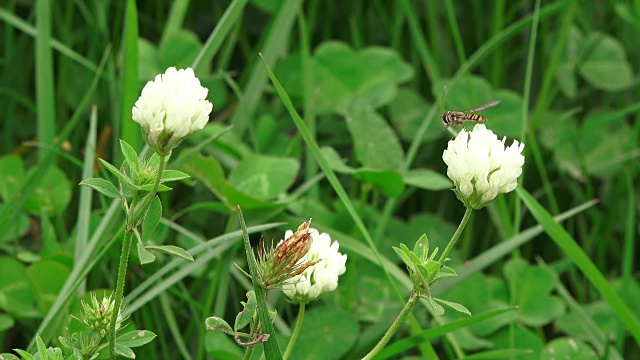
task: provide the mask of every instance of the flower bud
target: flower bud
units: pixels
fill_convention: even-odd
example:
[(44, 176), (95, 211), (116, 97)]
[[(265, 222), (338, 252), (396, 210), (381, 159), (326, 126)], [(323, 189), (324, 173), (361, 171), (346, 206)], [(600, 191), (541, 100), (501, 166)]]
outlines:
[(280, 287), (289, 279), (299, 274), (318, 261), (306, 261), (305, 256), (312, 245), (312, 238), (309, 232), (309, 227), (311, 220), (299, 226), (295, 233), (289, 232), (289, 236), (284, 240), (279, 242), (275, 249), (265, 252), (262, 241), (259, 246), (259, 253), (258, 270), (261, 284), (267, 289)]
[[(346, 271), (346, 265), (347, 256), (339, 252), (339, 244), (337, 241), (332, 243), (330, 235), (326, 233), (319, 233), (315, 228), (309, 228), (309, 234), (313, 240), (309, 250), (301, 261), (313, 262), (313, 265), (305, 268), (297, 275), (293, 277), (285, 283), (282, 289), (286, 296), (295, 303), (307, 303), (319, 297), (325, 293), (335, 290), (338, 284), (338, 277)], [(286, 236), (292, 232), (288, 231), (285, 235)]]
[[(103, 297), (103, 298), (100, 302), (94, 293), (91, 294), (90, 304), (88, 304), (83, 299), (81, 302), (82, 306), (81, 319), (88, 328), (95, 333), (103, 337), (106, 335), (115, 306), (115, 300), (112, 300), (112, 295)], [(126, 319), (122, 317), (122, 309), (117, 316), (116, 331), (122, 326), (122, 324)]]

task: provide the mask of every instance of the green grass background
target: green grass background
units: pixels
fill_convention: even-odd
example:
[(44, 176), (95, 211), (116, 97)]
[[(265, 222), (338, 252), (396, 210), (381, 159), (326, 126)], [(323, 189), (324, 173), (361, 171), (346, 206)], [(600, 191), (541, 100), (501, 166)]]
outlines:
[[(434, 295), (466, 305), (475, 317), (452, 314), (436, 318), (421, 304), (385, 351), (386, 358), (544, 358), (552, 351), (580, 358), (640, 358), (639, 289), (636, 255), (640, 124), (638, 79), (640, 12), (639, 1), (331, 1), (183, 1), (147, 3), (128, 1), (53, 2), (12, 0), (0, 4), (0, 140), (0, 351), (30, 347), (37, 332), (47, 344), (58, 345), (57, 337), (82, 327), (68, 315), (79, 313), (79, 301), (89, 290), (114, 289), (122, 219), (120, 205), (76, 185), (84, 178), (109, 175), (97, 165), (97, 156), (120, 166), (119, 138), (142, 150), (144, 143), (138, 125), (131, 120), (131, 108), (145, 83), (170, 66), (194, 68), (215, 107), (208, 128), (189, 137), (173, 155), (169, 167), (188, 172), (194, 177), (162, 195), (164, 218), (153, 242), (189, 248), (196, 261), (192, 263), (159, 255), (155, 263), (141, 267), (134, 252), (125, 292), (131, 326), (156, 332), (156, 341), (135, 350), (140, 359), (240, 359), (242, 349), (223, 334), (205, 331), (204, 318), (215, 315), (233, 321), (250, 284), (233, 264), (246, 269), (235, 205), (241, 205), (253, 240), (282, 238), (284, 232), (312, 216), (314, 227), (331, 234), (350, 259), (337, 291), (310, 305), (293, 358), (348, 359), (361, 357), (374, 346), (405, 302), (410, 284), (406, 271), (390, 247), (402, 242), (411, 247), (422, 233), (442, 249), (465, 212), (449, 184), (441, 154), (453, 135), (444, 131), (440, 116), (445, 110), (463, 110), (497, 98), (502, 104), (482, 112), (494, 133), (524, 142), (526, 159), (519, 190), (474, 213), (451, 258), (459, 277), (436, 284)], [(267, 300), (279, 312), (274, 324), (284, 345), (298, 311), (276, 291)]]

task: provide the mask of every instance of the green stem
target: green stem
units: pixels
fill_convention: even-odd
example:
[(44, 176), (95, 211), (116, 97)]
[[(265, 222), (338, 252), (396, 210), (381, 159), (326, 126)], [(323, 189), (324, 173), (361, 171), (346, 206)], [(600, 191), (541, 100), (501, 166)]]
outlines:
[(441, 267), (442, 267), (453, 247), (462, 233), (469, 219), (472, 212), (472, 208), (468, 207), (466, 210), (462, 220), (451, 239), (440, 257), (438, 261)]
[[(131, 216), (135, 217), (139, 214), (144, 214), (154, 198), (160, 183), (165, 167), (166, 156), (160, 154), (160, 161), (157, 174), (152, 191), (149, 193), (154, 195), (150, 196), (145, 196), (142, 200), (142, 204), (137, 204), (135, 197), (130, 208), (127, 221), (127, 225), (125, 231), (119, 263), (114, 309), (109, 326), (108, 333), (108, 339), (110, 359), (114, 360), (117, 358), (116, 351), (116, 326), (118, 317), (123, 301), (124, 286), (131, 246), (135, 230), (135, 226), (138, 222), (138, 219), (130, 219)], [(144, 210), (140, 212), (135, 211), (142, 208), (140, 205), (144, 206)]]
[(290, 340), (285, 351), (283, 356), (283, 360), (287, 360), (291, 354), (295, 343), (302, 327), (303, 320), (305, 311), (306, 303), (300, 303), (299, 311), (295, 327)]
[(120, 312), (119, 310), (122, 304), (126, 272), (133, 236), (133, 231), (126, 231), (124, 236), (119, 265), (118, 272), (115, 301), (114, 309), (110, 323), (108, 334), (110, 358), (114, 360), (116, 359), (116, 355), (115, 344), (117, 319)]
[(398, 316), (384, 335), (372, 350), (364, 357), (361, 359), (364, 360), (373, 359), (386, 345), (402, 324), (407, 316), (408, 316), (420, 297), (417, 292), (412, 292), (410, 297), (408, 301)]
[(242, 360), (247, 360), (251, 359), (252, 354), (255, 348), (255, 345), (252, 345), (248, 347), (244, 355)]

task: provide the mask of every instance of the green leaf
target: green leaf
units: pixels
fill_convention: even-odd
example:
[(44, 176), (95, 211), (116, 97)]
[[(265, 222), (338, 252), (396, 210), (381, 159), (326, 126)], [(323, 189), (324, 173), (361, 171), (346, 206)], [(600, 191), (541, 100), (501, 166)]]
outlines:
[(350, 174), (355, 178), (376, 187), (384, 194), (391, 197), (395, 197), (401, 195), (404, 190), (404, 182), (398, 170), (380, 170), (365, 168), (354, 169), (346, 165), (337, 152), (332, 147), (324, 147), (320, 150), (325, 158), (333, 170), (340, 173)]
[(285, 191), (292, 185), (299, 169), (299, 162), (290, 158), (282, 158), (260, 155), (250, 155), (241, 161), (230, 175), (229, 179), (229, 183), (234, 186), (240, 191), (255, 198), (267, 201), (272, 200)]
[(443, 265), (438, 271), (435, 277), (434, 276), (434, 280), (437, 279), (444, 277), (457, 276), (457, 273), (451, 268), (445, 265)]
[(434, 300), (432, 297), (427, 297), (428, 301), (432, 308), (434, 312), (434, 315), (439, 316), (443, 315), (444, 313), (445, 312), (443, 307), (436, 302)]
[(397, 85), (412, 78), (414, 74), (413, 68), (402, 60), (396, 52), (388, 48), (376, 47), (369, 47), (356, 52), (347, 44), (334, 41), (329, 41), (320, 45), (316, 50), (314, 55), (313, 72), (315, 79), (314, 88), (319, 89), (314, 95), (317, 108), (320, 113), (325, 113), (329, 111), (344, 112), (350, 102), (357, 98), (367, 103), (373, 108), (378, 108), (389, 103), (397, 94)]
[(513, 258), (506, 263), (504, 267), (505, 276), (509, 282), (509, 288), (513, 290), (513, 303), (519, 306), (518, 314), (521, 320), (526, 324), (532, 326), (541, 326), (547, 324), (563, 315), (565, 311), (564, 304), (557, 296), (553, 296), (549, 294), (555, 287), (555, 276), (552, 270), (535, 266), (530, 266), (527, 262), (520, 258)]
[(194, 258), (184, 249), (177, 246), (169, 245), (162, 245), (160, 246), (144, 246), (148, 250), (154, 250), (162, 252), (168, 254), (177, 256), (187, 260), (194, 261)]
[(190, 177), (189, 175), (180, 171), (174, 170), (165, 170), (162, 175), (161, 180), (162, 183), (167, 182), (180, 180), (185, 179)]
[(597, 88), (607, 91), (621, 91), (630, 87), (634, 81), (634, 76), (630, 65), (627, 60), (625, 49), (619, 41), (612, 36), (600, 33), (592, 33), (587, 36), (583, 43), (581, 57), (584, 60), (579, 63), (579, 70), (581, 75), (592, 85)]
[(582, 341), (578, 339), (565, 337), (563, 338), (557, 338), (546, 344), (540, 353), (540, 360), (567, 359), (586, 359), (597, 358), (593, 352), (593, 349)]
[(144, 219), (142, 225), (142, 241), (145, 242), (149, 240), (160, 222), (162, 215), (162, 205), (160, 200), (157, 195), (151, 202)]
[(428, 121), (428, 125), (423, 137), (423, 141), (428, 142), (444, 137), (447, 133), (443, 130), (443, 122), (437, 118), (425, 118), (432, 105), (423, 98), (419, 93), (412, 89), (405, 88), (401, 88), (396, 97), (389, 106), (389, 118), (395, 129), (402, 140), (409, 142), (413, 141), (420, 126), (424, 121)]
[(209, 331), (213, 331), (218, 330), (230, 335), (234, 335), (234, 331), (228, 323), (224, 320), (218, 317), (208, 317), (205, 321), (205, 325), (207, 330)]
[[(4, 232), (0, 234), (0, 243), (11, 241), (16, 241), (27, 233), (31, 227), (31, 221), (28, 215), (24, 212), (20, 212), (14, 219), (12, 223), (8, 226), (6, 228)], [(0, 203), (0, 213), (5, 207), (5, 205)]]
[(253, 318), (256, 312), (257, 306), (257, 301), (255, 297), (255, 292), (250, 290), (247, 294), (247, 301), (245, 305), (243, 310), (236, 316), (234, 327), (235, 331), (239, 331), (249, 324)]
[[(152, 191), (153, 189), (154, 184), (146, 184), (141, 186), (140, 185), (140, 190), (147, 191)], [(160, 192), (169, 191), (173, 189), (163, 184), (159, 184), (157, 191)]]
[(0, 308), (10, 314), (14, 314), (17, 316), (38, 316), (38, 310), (31, 305), (36, 303), (31, 290), (31, 284), (29, 280), (26, 267), (22, 263), (11, 257), (0, 257), (0, 266), (3, 276), (0, 276)]
[(15, 323), (14, 319), (10, 316), (9, 315), (0, 313), (0, 333), (1, 333), (13, 327)]
[(415, 266), (408, 254), (404, 249), (396, 248), (398, 247), (393, 247), (393, 249), (396, 253), (409, 269), (414, 270), (415, 270)]
[(321, 360), (333, 360), (342, 359), (357, 341), (359, 334), (359, 330), (358, 323), (352, 314), (338, 308), (326, 306), (313, 308), (305, 313), (304, 324), (289, 359)]
[(121, 197), (121, 196), (117, 188), (110, 182), (104, 179), (98, 178), (92, 178), (81, 181), (79, 184), (80, 185), (88, 186), (99, 192), (104, 195), (111, 198), (117, 198)]
[(565, 46), (562, 50), (559, 62), (556, 68), (555, 75), (556, 83), (563, 94), (570, 98), (575, 98), (577, 91), (576, 69), (580, 56), (580, 52), (584, 39), (581, 32), (574, 26), (572, 26), (569, 31)]
[(640, 324), (630, 310), (622, 300), (618, 294), (614, 291), (604, 276), (576, 242), (528, 192), (519, 186), (516, 191), (539, 224), (543, 227), (545, 231), (551, 238), (583, 273), (589, 280), (592, 285), (596, 288), (603, 298), (614, 310), (621, 321), (634, 338), (636, 343), (640, 345)]
[(492, 342), (495, 349), (511, 349), (509, 348), (527, 349), (532, 352), (529, 356), (519, 357), (519, 359), (528, 360), (538, 360), (540, 352), (544, 344), (543, 339), (534, 332), (518, 324), (512, 327), (505, 327), (488, 337), (488, 340)]
[(38, 334), (36, 334), (36, 345), (37, 347), (40, 360), (49, 360), (49, 358), (46, 346)]
[(134, 185), (132, 180), (115, 167), (106, 161), (100, 158), (98, 159), (105, 168), (113, 174), (120, 180), (122, 184), (128, 186), (137, 190), (140, 188), (136, 185)]
[(0, 197), (2, 197), (3, 201), (8, 203), (18, 196), (23, 185), (26, 180), (26, 174), (23, 161), (20, 157), (13, 155), (0, 157)]
[[(71, 190), (72, 186), (64, 171), (54, 165), (48, 169), (40, 180), (36, 188), (25, 204), (25, 209), (31, 213), (38, 216), (44, 211), (49, 217), (57, 214), (66, 208), (71, 199), (72, 194)], [(28, 172), (29, 177), (37, 171), (37, 168), (31, 168)]]
[(428, 257), (429, 249), (429, 241), (427, 236), (426, 233), (421, 235), (414, 245), (413, 253), (414, 252), (424, 263)]
[(22, 358), (22, 360), (35, 360), (35, 357), (27, 352), (23, 350), (19, 349), (14, 349), (14, 351), (18, 353)]
[(420, 276), (420, 280), (426, 287), (426, 294), (430, 296), (429, 280), (430, 274), (425, 266), (421, 265), (416, 267), (417, 271), (417, 275)]
[(159, 48), (159, 61), (163, 70), (171, 66), (182, 68), (190, 67), (202, 49), (202, 44), (198, 37), (193, 32), (185, 30), (180, 30), (171, 34)]
[(116, 343), (127, 347), (132, 348), (138, 347), (146, 344), (152, 341), (156, 336), (156, 334), (150, 331), (146, 330), (137, 330), (128, 332), (117, 337)]
[(141, 265), (142, 265), (154, 262), (156, 258), (156, 256), (149, 252), (141, 242), (137, 242), (137, 247), (138, 255)]
[(129, 166), (129, 169), (133, 172), (137, 171), (140, 167), (140, 161), (138, 155), (134, 149), (127, 142), (122, 139), (120, 139), (121, 150), (125, 158), (125, 159)]
[(448, 190), (452, 188), (453, 184), (449, 178), (435, 171), (427, 169), (413, 169), (406, 172), (404, 176), (404, 180), (405, 184), (417, 187), (422, 189), (435, 191), (442, 190)]
[(59, 262), (51, 260), (42, 260), (33, 264), (27, 268), (27, 273), (37, 298), (38, 306), (43, 313), (46, 313), (58, 295), (71, 271)]
[[(154, 152), (151, 156), (148, 161), (148, 167), (153, 168), (158, 168), (160, 163), (160, 156), (156, 153)], [(170, 157), (166, 157), (165, 160), (167, 163)]]
[(437, 298), (433, 298), (433, 300), (440, 303), (448, 306), (459, 312), (466, 314), (470, 316), (471, 316), (471, 312), (464, 306), (458, 303), (444, 300), (442, 299)]
[(361, 101), (354, 101), (348, 108), (346, 116), (346, 123), (354, 143), (354, 152), (356, 157), (363, 166), (370, 169), (379, 170), (400, 169), (403, 164), (403, 160), (404, 156), (402, 147), (395, 133), (383, 117), (376, 112), (367, 104)]
[(126, 358), (135, 359), (135, 354), (129, 347), (116, 343), (115, 348), (116, 346), (116, 352), (118, 355), (126, 357)]
[[(454, 110), (463, 111), (477, 106), (492, 100), (502, 100), (497, 106), (477, 112), (488, 118), (486, 126), (491, 129), (500, 136), (520, 136), (523, 124), (523, 121), (518, 121), (514, 114), (519, 114), (524, 106), (522, 96), (516, 92), (506, 89), (494, 90), (488, 80), (482, 77), (476, 76), (464, 76), (453, 87), (447, 88), (445, 103), (445, 110)], [(443, 87), (449, 83), (450, 79), (442, 79), (432, 84), (432, 90), (434, 94), (440, 94)], [(472, 125), (467, 122), (466, 124), (469, 129)]]
[(224, 172), (219, 162), (214, 157), (205, 157), (201, 155), (190, 157), (184, 164), (185, 171), (202, 183), (214, 194), (222, 201), (229, 210), (234, 209), (239, 205), (244, 209), (266, 208), (280, 206), (277, 204), (272, 204), (259, 199), (254, 198), (241, 192), (227, 182)]
[(425, 265), (426, 270), (427, 270), (430, 275), (435, 273), (439, 271), (440, 265), (437, 261), (429, 260)]
[[(11, 360), (20, 360), (20, 358), (19, 358), (13, 354), (7, 353), (3, 353), (1, 354), (0, 355), (0, 359)], [(17, 351), (17, 350), (18, 349), (14, 350)]]

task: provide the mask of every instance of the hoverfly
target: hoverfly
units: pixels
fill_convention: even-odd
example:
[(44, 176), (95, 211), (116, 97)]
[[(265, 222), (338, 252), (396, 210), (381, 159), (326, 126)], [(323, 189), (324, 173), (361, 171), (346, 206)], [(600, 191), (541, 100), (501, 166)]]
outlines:
[(452, 110), (445, 112), (442, 116), (443, 121), (446, 125), (445, 129), (451, 126), (455, 126), (459, 125), (462, 126), (464, 121), (484, 122), (487, 121), (486, 117), (473, 113), (474, 112), (486, 109), (495, 106), (501, 102), (501, 100), (494, 100), (464, 111), (458, 111)]

